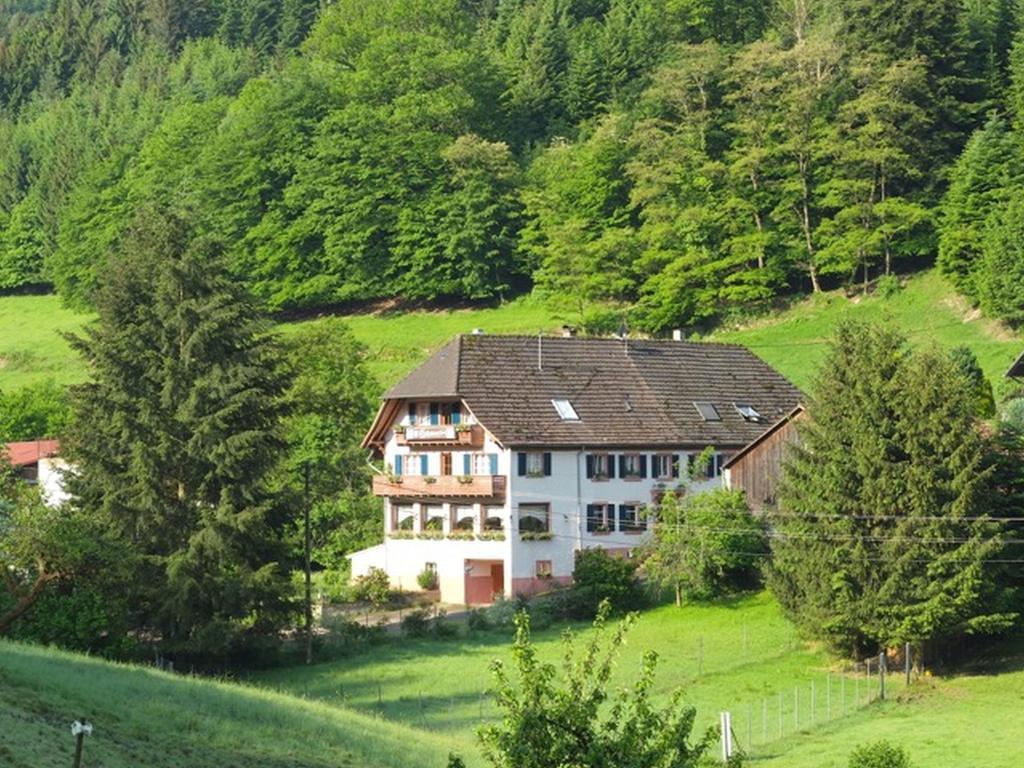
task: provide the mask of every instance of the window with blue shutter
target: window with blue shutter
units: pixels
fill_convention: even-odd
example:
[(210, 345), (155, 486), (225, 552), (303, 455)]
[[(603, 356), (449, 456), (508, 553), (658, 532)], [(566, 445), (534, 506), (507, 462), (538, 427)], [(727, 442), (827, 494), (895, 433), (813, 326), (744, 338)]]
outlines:
[(489, 459), (490, 475), (498, 475), (498, 454), (488, 454)]
[(614, 454), (610, 454), (606, 456), (606, 462), (607, 474), (609, 479), (615, 479), (616, 475), (616, 458)]
[(468, 476), (472, 474), (472, 455), (466, 452), (463, 456), (463, 475)]
[(639, 454), (639, 476), (642, 480), (647, 477), (647, 458), (648, 458), (646, 454)]
[(396, 455), (394, 463), (394, 471), (395, 475), (400, 476), (403, 474), (403, 455)]
[(595, 473), (594, 470), (594, 456), (588, 453), (585, 458), (585, 466), (586, 464), (585, 474), (587, 479), (592, 479)]
[(517, 476), (524, 477), (527, 473), (527, 454), (524, 452), (517, 452)]
[(619, 476), (622, 478), (626, 478), (627, 474), (626, 458), (625, 454), (618, 456), (618, 464)]
[(438, 425), (440, 422), (440, 411), (439, 404), (433, 401), (429, 406), (429, 421), (430, 425)]
[(546, 476), (551, 476), (552, 472), (552, 454), (546, 451), (543, 455), (543, 474)]
[(429, 458), (427, 454), (422, 454), (420, 457), (420, 474), (424, 476), (429, 475), (429, 464), (428, 462)]
[(457, 425), (461, 423), (461, 403), (454, 403), (451, 407), (451, 424)]

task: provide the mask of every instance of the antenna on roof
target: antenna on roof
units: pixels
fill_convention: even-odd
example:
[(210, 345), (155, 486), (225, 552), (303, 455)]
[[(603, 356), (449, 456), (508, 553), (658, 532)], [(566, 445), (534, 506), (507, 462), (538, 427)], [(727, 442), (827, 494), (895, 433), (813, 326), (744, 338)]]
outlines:
[(616, 336), (623, 341), (624, 347), (624, 354), (628, 355), (628, 328), (625, 317), (623, 318), (618, 329)]

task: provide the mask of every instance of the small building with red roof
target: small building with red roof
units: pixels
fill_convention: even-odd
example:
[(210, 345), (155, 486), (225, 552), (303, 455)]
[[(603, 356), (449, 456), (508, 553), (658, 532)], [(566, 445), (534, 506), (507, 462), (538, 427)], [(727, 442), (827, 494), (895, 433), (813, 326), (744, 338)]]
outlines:
[(64, 475), (68, 468), (67, 462), (60, 457), (60, 441), (55, 439), (38, 439), (40, 440), (12, 442), (4, 445), (1, 459), (9, 463), (26, 482), (38, 485), (46, 503), (52, 506), (58, 506), (70, 497), (64, 487)]

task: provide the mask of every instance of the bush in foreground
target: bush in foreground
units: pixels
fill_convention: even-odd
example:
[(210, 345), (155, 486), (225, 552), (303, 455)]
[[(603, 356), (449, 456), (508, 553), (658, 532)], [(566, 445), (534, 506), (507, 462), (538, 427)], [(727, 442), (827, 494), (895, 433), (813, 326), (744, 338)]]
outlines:
[(479, 733), (485, 757), (494, 768), (547, 768), (551, 766), (615, 766), (619, 768), (692, 768), (699, 765), (718, 735), (715, 729), (709, 729), (694, 743), (691, 739), (696, 710), (682, 704), (681, 691), (676, 692), (667, 706), (658, 708), (649, 700), (658, 656), (652, 652), (645, 654), (641, 675), (634, 685), (609, 692), (609, 683), (614, 664), (635, 617), (631, 615), (617, 625), (609, 638), (606, 623), (611, 604), (604, 600), (595, 621), (593, 636), (579, 649), (571, 632), (564, 635), (565, 650), (560, 679), (556, 666), (540, 662), (530, 635), (530, 617), (523, 611), (516, 617), (516, 635), (512, 650), (514, 679), (501, 661), (492, 662), (497, 703), (503, 714), (501, 723), (482, 728)]
[(848, 764), (848, 768), (910, 768), (911, 764), (908, 754), (901, 748), (885, 740), (860, 746), (851, 753)]

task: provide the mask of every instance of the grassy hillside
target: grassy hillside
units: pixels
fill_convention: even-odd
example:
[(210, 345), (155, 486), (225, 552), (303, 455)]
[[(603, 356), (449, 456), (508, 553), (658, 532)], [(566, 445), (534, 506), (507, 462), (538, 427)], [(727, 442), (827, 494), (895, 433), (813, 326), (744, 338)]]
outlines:
[(79, 332), (90, 317), (63, 308), (57, 296), (8, 296), (0, 298), (0, 390), (13, 389), (50, 378), (64, 384), (79, 382), (84, 374), (80, 361), (61, 334)]
[[(369, 369), (383, 387), (389, 386), (407, 373), (433, 351), (453, 336), (480, 327), (490, 333), (523, 333), (552, 332), (561, 325), (540, 302), (526, 298), (494, 308), (353, 315), (347, 319), (355, 334), (370, 349)], [(0, 390), (6, 390), (48, 379), (64, 384), (76, 383), (84, 377), (84, 371), (79, 359), (64, 339), (63, 334), (79, 332), (91, 316), (64, 309), (57, 296), (0, 296)], [(298, 327), (298, 322), (281, 325), (284, 334)]]
[(443, 768), (447, 754), (446, 740), (334, 706), (232, 684), (207, 681), (0, 641), (0, 764), (6, 768), (64, 768), (71, 763), (72, 743), (68, 725), (75, 719), (86, 717), (95, 725), (95, 733), (87, 742), (84, 765), (111, 768), (316, 768), (370, 767), (375, 768)]
[(906, 332), (915, 345), (935, 344), (943, 348), (966, 345), (974, 351), (986, 375), (997, 386), (1011, 363), (1024, 347), (1024, 340), (1000, 324), (987, 319), (967, 304), (937, 271), (933, 270), (909, 278), (901, 292), (887, 299), (875, 296), (847, 298), (839, 291), (805, 299), (786, 310), (746, 326), (722, 330), (712, 335), (711, 339), (745, 344), (802, 388), (809, 387), (815, 371), (826, 353), (826, 341), (837, 323), (845, 319), (890, 323)]
[[(745, 344), (801, 386), (807, 388), (825, 352), (825, 342), (836, 323), (845, 318), (890, 322), (908, 333), (916, 344), (936, 344), (948, 348), (964, 343), (975, 351), (987, 375), (997, 386), (1010, 363), (1024, 347), (1020, 337), (971, 310), (936, 271), (928, 271), (908, 279), (904, 290), (894, 297), (846, 297), (838, 291), (800, 301), (788, 309), (742, 327), (722, 329), (709, 338)], [(526, 298), (495, 308), (352, 315), (348, 320), (354, 332), (370, 349), (369, 367), (383, 387), (391, 385), (452, 336), (479, 327), (490, 333), (520, 333), (555, 332), (562, 322), (538, 301)], [(64, 384), (81, 380), (83, 373), (80, 364), (60, 334), (79, 330), (89, 317), (64, 310), (55, 296), (0, 297), (0, 389), (9, 389), (50, 377)], [(283, 325), (286, 334), (298, 324)]]
[[(474, 735), (476, 726), (496, 715), (492, 704), (483, 694), (490, 681), (488, 662), (508, 656), (508, 635), (494, 632), (446, 641), (398, 639), (342, 661), (262, 673), (248, 685), (204, 680), (0, 641), (0, 764), (8, 768), (62, 768), (71, 762), (70, 720), (87, 717), (97, 730), (87, 743), (86, 764), (111, 768), (344, 768), (442, 768), (450, 749), (462, 753), (471, 768), (481, 766)], [(929, 678), (904, 691), (898, 676), (890, 679), (890, 701), (867, 704), (866, 693), (877, 686), (841, 671), (821, 651), (801, 644), (768, 596), (758, 595), (716, 606), (663, 607), (642, 614), (618, 665), (616, 684), (633, 679), (643, 650), (655, 649), (661, 656), (655, 694), (662, 699), (675, 687), (684, 686), (688, 701), (698, 707), (698, 727), (711, 725), (722, 708), (732, 711), (737, 739), (752, 756), (751, 764), (775, 768), (842, 768), (853, 746), (885, 737), (907, 746), (917, 768), (977, 765), (1006, 768), (1024, 764), (1024, 742), (1015, 738), (1017, 713), (1024, 702), (1024, 653), (1019, 647), (1003, 653), (997, 665), (950, 679)], [(561, 648), (557, 628), (536, 633), (543, 657), (557, 663)], [(783, 737), (779, 736), (779, 694), (782, 698)], [(812, 723), (811, 682), (817, 685)], [(799, 694), (799, 716), (792, 701)]]
[[(674, 688), (683, 686), (687, 701), (697, 707), (699, 729), (716, 723), (719, 711), (730, 710), (738, 743), (752, 756), (752, 764), (775, 768), (845, 768), (848, 753), (859, 744), (885, 737), (907, 746), (917, 768), (980, 765), (990, 768), (1009, 768), (1024, 764), (1024, 742), (1013, 737), (1016, 714), (1024, 700), (1024, 653), (1012, 648), (996, 664), (972, 674), (946, 679), (924, 678), (905, 690), (900, 674), (889, 676), (888, 701), (867, 703), (867, 695), (877, 693), (877, 677), (868, 684), (862, 675), (845, 672), (821, 650), (802, 644), (771, 598), (763, 594), (716, 606), (664, 607), (643, 613), (618, 664), (615, 684), (626, 684), (637, 673), (642, 652), (653, 648), (661, 654), (655, 693), (663, 701)], [(507, 657), (507, 638), (495, 633), (457, 641), (402, 640), (340, 662), (269, 672), (256, 678), (287, 693), (306, 695), (331, 705), (341, 705), (414, 727), (418, 732), (439, 734), (466, 756), (475, 755), (474, 728), (496, 714), (482, 693), (489, 684), (488, 660)], [(557, 629), (537, 633), (542, 658), (557, 663), (562, 652)], [(779, 734), (779, 696), (782, 700), (782, 738)], [(799, 695), (799, 714), (793, 698)]]
[[(832, 676), (832, 716), (857, 709), (856, 695), (866, 705), (869, 686), (857, 684), (852, 676), (841, 689), (839, 673), (825, 653), (801, 643), (771, 597), (762, 594), (715, 606), (662, 607), (643, 613), (618, 664), (615, 686), (627, 684), (636, 677), (644, 651), (654, 649), (661, 655), (654, 693), (664, 702), (677, 687), (685, 688), (688, 702), (698, 708), (697, 726), (702, 729), (715, 724), (721, 709), (732, 710), (737, 733), (745, 739), (748, 729), (754, 738), (753, 752), (764, 751), (763, 731), (767, 724), (769, 742), (777, 741), (778, 695), (783, 694), (784, 734), (791, 734), (798, 716), (792, 695), (799, 690), (801, 726), (810, 727), (812, 681), (816, 692), (814, 718), (818, 724), (827, 718), (826, 691)], [(383, 645), (357, 657), (307, 668), (276, 670), (257, 676), (258, 681), (292, 694), (300, 694), (412, 726), (427, 733), (441, 734), (467, 756), (474, 753), (476, 726), (497, 714), (485, 693), (490, 684), (489, 660), (508, 657), (508, 636), (501, 633), (484, 633), (455, 641), (403, 640), (397, 645)], [(542, 658), (557, 664), (563, 652), (558, 629), (536, 633)], [(766, 725), (761, 722), (763, 707), (769, 712)]]

